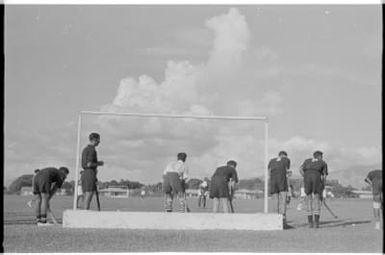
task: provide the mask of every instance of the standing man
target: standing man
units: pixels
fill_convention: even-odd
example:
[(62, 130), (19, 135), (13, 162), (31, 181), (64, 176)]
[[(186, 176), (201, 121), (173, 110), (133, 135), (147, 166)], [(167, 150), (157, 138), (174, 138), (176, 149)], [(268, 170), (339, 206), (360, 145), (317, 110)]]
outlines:
[(306, 159), (300, 168), (300, 173), (304, 178), (304, 186), (306, 197), (307, 210), (309, 227), (312, 228), (314, 227), (313, 222), (313, 212), (314, 214), (315, 228), (319, 228), (320, 211), (321, 203), (321, 199), (322, 191), (325, 180), (328, 173), (328, 168), (326, 163), (323, 159), (323, 153), (320, 151), (315, 151), (313, 154), (313, 158)]
[(287, 203), (288, 181), (288, 171), (290, 167), (290, 160), (287, 156), (287, 152), (283, 151), (278, 152), (278, 157), (271, 159), (268, 165), (268, 169), (270, 174), (270, 193), (273, 199), (274, 211), (279, 214), (283, 214), (283, 225), (286, 226), (286, 213)]
[(37, 226), (47, 226), (52, 225), (47, 222), (47, 213), (50, 207), (49, 204), (50, 200), (59, 188), (61, 187), (69, 172), (68, 168), (64, 167), (60, 167), (59, 169), (53, 167), (49, 167), (39, 171), (34, 178), (33, 188), (33, 192), (35, 196), (35, 200), (37, 204), (35, 210), (37, 221)]
[(96, 133), (91, 133), (89, 136), (89, 144), (83, 150), (81, 163), (84, 170), (81, 176), (82, 190), (85, 196), (84, 200), (84, 209), (89, 210), (92, 197), (96, 190), (97, 178), (97, 167), (105, 165), (103, 161), (98, 161), (97, 157), (97, 153), (95, 147), (99, 145), (100, 141), (100, 135)]
[(173, 199), (175, 195), (177, 195), (180, 203), (180, 212), (188, 212), (188, 208), (186, 203), (185, 188), (185, 184), (188, 178), (188, 169), (185, 164), (186, 159), (188, 154), (181, 152), (177, 154), (177, 161), (170, 162), (166, 167), (163, 173), (163, 190), (165, 194), (165, 212), (172, 212), (173, 208)]
[(203, 208), (207, 207), (206, 206), (206, 200), (208, 193), (208, 179), (206, 178), (204, 178), (204, 180), (199, 186), (199, 192), (198, 203), (198, 207), (201, 207), (202, 202), (203, 204)]
[(372, 170), (374, 171), (370, 171), (365, 179), (365, 183), (366, 182), (372, 186), (373, 198), (373, 210), (375, 222), (375, 229), (380, 231), (381, 225), (383, 205), (383, 201), (382, 180), (382, 170)]
[(220, 203), (222, 203), (224, 213), (229, 213), (229, 205), (231, 197), (230, 191), (234, 188), (235, 183), (238, 183), (238, 178), (236, 169), (237, 163), (233, 160), (229, 160), (225, 166), (218, 167), (213, 175), (211, 179), (210, 198), (214, 199), (213, 208), (213, 213), (217, 213), (219, 210)]

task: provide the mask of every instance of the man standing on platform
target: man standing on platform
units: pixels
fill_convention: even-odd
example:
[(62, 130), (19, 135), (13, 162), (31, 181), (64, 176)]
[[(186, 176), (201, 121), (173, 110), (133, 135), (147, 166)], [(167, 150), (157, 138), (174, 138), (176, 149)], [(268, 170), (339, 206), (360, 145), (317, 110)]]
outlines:
[(91, 133), (89, 136), (89, 144), (83, 149), (81, 163), (84, 170), (81, 176), (82, 190), (84, 194), (84, 209), (89, 211), (91, 201), (94, 194), (96, 190), (97, 180), (97, 167), (105, 165), (103, 161), (98, 161), (97, 157), (97, 153), (95, 147), (99, 145), (100, 141), (100, 135), (96, 133)]

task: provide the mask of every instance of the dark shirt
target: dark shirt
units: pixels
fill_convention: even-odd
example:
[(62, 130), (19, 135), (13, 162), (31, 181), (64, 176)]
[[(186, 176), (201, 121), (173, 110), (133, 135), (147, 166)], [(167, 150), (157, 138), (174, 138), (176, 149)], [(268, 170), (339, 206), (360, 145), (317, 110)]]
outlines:
[(43, 169), (38, 172), (35, 177), (34, 180), (41, 180), (45, 182), (54, 183), (56, 183), (56, 185), (59, 189), (61, 187), (64, 181), (65, 177), (61, 174), (59, 170), (53, 167), (49, 167), (44, 169)]
[(366, 179), (368, 179), (372, 182), (377, 180), (378, 181), (382, 181), (382, 170), (372, 170), (374, 171), (370, 171), (367, 176)]
[(328, 168), (326, 162), (320, 159), (319, 160), (315, 160), (311, 158), (310, 159), (306, 159), (302, 165), (303, 170), (305, 174), (308, 173), (308, 174), (313, 173), (318, 173), (322, 175), (328, 175)]
[(286, 175), (287, 169), (291, 168), (290, 167), (290, 159), (283, 157), (278, 161), (279, 158), (277, 158), (271, 159), (268, 165), (268, 167), (270, 170), (270, 174), (273, 176), (282, 175)]
[(228, 181), (230, 180), (230, 178), (236, 182), (238, 182), (238, 178), (237, 173), (235, 169), (235, 168), (227, 166), (222, 166), (217, 168), (213, 176), (213, 177), (216, 176), (216, 177), (220, 176), (224, 177), (225, 180)]
[(95, 146), (89, 145), (83, 149), (82, 156), (82, 161), (81, 159), (82, 167), (84, 170), (89, 169), (96, 170), (98, 165), (97, 154), (96, 149), (95, 151)]

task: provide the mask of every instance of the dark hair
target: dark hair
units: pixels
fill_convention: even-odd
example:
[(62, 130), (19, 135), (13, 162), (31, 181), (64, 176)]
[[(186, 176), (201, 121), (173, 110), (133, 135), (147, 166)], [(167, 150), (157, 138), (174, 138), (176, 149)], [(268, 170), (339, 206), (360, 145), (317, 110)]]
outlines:
[(98, 139), (100, 139), (100, 135), (97, 133), (93, 133), (95, 132), (91, 133), (89, 136), (89, 139), (90, 141)]
[(41, 170), (39, 169), (35, 169), (34, 172), (35, 174), (39, 172)]
[(236, 167), (237, 166), (237, 162), (233, 160), (229, 160), (227, 163), (227, 166), (231, 166)]
[(67, 167), (61, 167), (60, 166), (59, 171), (63, 172), (67, 174), (69, 174), (69, 171)]
[(187, 154), (183, 152), (181, 152), (177, 154), (177, 159), (180, 160), (185, 161), (187, 157)]
[(322, 156), (323, 154), (323, 152), (318, 150), (313, 153), (313, 157)]
[(287, 156), (288, 155), (286, 151), (280, 151), (278, 155), (281, 156), (282, 155)]

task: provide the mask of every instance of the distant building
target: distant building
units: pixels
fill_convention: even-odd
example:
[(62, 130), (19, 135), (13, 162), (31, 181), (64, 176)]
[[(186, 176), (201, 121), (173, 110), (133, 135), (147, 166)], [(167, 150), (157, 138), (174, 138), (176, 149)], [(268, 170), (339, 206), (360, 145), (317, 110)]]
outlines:
[(234, 198), (237, 199), (255, 199), (263, 196), (263, 191), (259, 190), (253, 190), (243, 189), (239, 189), (234, 192)]
[(198, 197), (199, 193), (199, 189), (186, 189), (186, 196), (189, 197)]
[(366, 199), (372, 199), (373, 197), (372, 191), (358, 190), (353, 190), (352, 193), (357, 194), (359, 198)]
[(99, 190), (99, 194), (103, 196), (117, 198), (128, 198), (130, 194), (130, 190), (126, 187), (112, 186), (114, 187), (110, 187), (103, 189)]
[(23, 187), (22, 187), (20, 191), (20, 195), (25, 196), (29, 196), (33, 195), (33, 191), (31, 186), (25, 186)]

